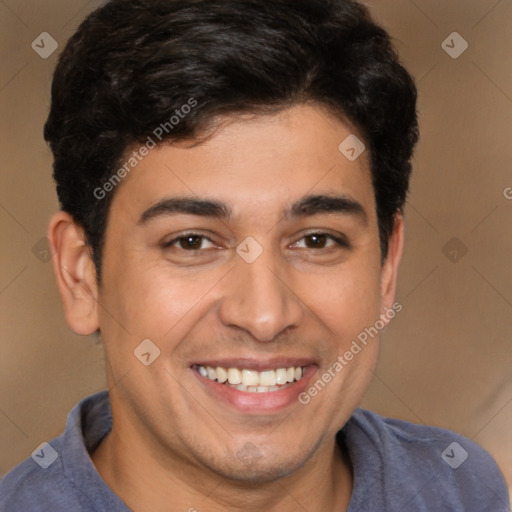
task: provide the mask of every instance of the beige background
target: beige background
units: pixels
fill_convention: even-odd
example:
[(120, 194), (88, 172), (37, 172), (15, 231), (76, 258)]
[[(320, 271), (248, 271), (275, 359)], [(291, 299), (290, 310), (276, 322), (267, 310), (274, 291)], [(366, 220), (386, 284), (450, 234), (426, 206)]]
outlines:
[[(495, 456), (512, 489), (512, 200), (507, 200), (503, 191), (512, 186), (512, 0), (372, 0), (367, 2), (378, 20), (389, 29), (405, 64), (418, 80), (422, 139), (415, 159), (415, 172), (406, 214), (408, 236), (397, 298), (405, 307), (384, 334), (380, 364), (363, 405), (382, 414), (449, 428), (477, 441)], [(42, 442), (62, 432), (69, 409), (84, 396), (104, 388), (103, 350), (93, 337), (82, 338), (72, 334), (64, 323), (59, 299), (44, 244), (47, 222), (57, 205), (51, 174), (51, 157), (41, 134), (48, 107), (51, 73), (60, 50), (83, 17), (101, 2), (97, 0), (0, 0), (0, 91), (1, 155), (0, 220), (2, 233), (0, 283), (1, 346), (0, 369), (0, 475), (29, 455)], [(31, 42), (43, 32), (49, 32), (61, 48), (44, 60), (31, 47)], [(470, 46), (457, 60), (450, 57), (440, 45), (455, 30)]]

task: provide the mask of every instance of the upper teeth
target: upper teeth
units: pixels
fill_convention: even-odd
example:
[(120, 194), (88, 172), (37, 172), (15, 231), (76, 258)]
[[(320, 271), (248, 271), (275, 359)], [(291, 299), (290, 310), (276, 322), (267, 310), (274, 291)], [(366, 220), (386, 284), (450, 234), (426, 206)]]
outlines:
[(248, 387), (251, 386), (270, 387), (278, 385), (284, 385), (301, 379), (304, 373), (302, 367), (292, 367), (267, 370), (260, 372), (254, 370), (231, 368), (205, 366), (199, 365), (198, 370), (200, 374), (212, 380), (216, 380), (220, 383), (228, 383), (235, 386), (240, 385)]

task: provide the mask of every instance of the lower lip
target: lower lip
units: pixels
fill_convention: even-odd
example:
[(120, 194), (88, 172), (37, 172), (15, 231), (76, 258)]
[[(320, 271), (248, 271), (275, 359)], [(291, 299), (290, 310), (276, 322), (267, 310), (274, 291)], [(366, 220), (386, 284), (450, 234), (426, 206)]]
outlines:
[(280, 390), (269, 392), (246, 392), (238, 390), (228, 385), (219, 383), (203, 376), (195, 369), (193, 371), (196, 376), (205, 387), (208, 393), (216, 399), (227, 404), (241, 412), (249, 414), (276, 413), (294, 404), (299, 404), (298, 397), (307, 387), (308, 382), (317, 371), (317, 366), (309, 366), (301, 380), (288, 385)]

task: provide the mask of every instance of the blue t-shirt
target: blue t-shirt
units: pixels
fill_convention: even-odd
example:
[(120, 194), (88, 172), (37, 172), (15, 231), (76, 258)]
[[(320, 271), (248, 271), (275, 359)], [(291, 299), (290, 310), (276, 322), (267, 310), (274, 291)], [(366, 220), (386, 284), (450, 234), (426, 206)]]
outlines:
[[(357, 409), (336, 438), (346, 446), (354, 470), (354, 487), (348, 512), (508, 512), (508, 494), (502, 475), (492, 458), (480, 447), (468, 440), (447, 430), (415, 425), (407, 422), (384, 418), (367, 410)], [(0, 481), (0, 512), (129, 512), (130, 510), (104, 482), (93, 465), (89, 454), (111, 430), (112, 418), (108, 393), (104, 391), (87, 398), (74, 407), (69, 415), (65, 431), (62, 435), (36, 449), (32, 456), (16, 467)]]

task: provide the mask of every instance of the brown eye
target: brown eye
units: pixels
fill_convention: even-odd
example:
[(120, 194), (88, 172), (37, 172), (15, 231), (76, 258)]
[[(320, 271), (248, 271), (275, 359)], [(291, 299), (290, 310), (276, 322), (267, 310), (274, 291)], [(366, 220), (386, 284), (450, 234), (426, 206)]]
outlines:
[(305, 244), (307, 248), (317, 249), (318, 248), (325, 248), (327, 242), (330, 237), (324, 234), (312, 234), (304, 237), (306, 242)]
[(174, 248), (183, 250), (188, 251), (196, 251), (211, 247), (215, 247), (212, 241), (205, 236), (193, 234), (188, 234), (176, 238), (164, 244), (164, 248)]
[(347, 247), (347, 243), (341, 239), (337, 238), (332, 235), (325, 233), (318, 232), (320, 233), (312, 233), (304, 235), (301, 239), (295, 242), (294, 246), (298, 248), (307, 249), (316, 249), (318, 250), (327, 249), (334, 246)]
[(188, 236), (184, 237), (180, 237), (179, 242), (180, 248), (187, 250), (198, 250), (201, 248), (202, 242), (203, 237), (199, 236)]

